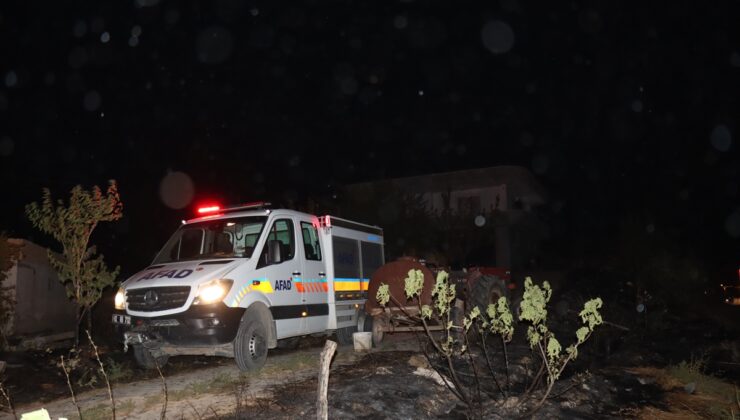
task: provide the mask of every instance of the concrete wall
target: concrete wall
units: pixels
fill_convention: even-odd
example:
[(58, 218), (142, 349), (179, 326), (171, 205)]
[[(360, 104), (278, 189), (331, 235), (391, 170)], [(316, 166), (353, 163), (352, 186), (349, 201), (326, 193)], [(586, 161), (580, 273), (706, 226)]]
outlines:
[(10, 324), (4, 328), (8, 336), (48, 335), (76, 330), (76, 306), (67, 299), (65, 288), (60, 282), (56, 273), (49, 263), (46, 249), (23, 239), (8, 239), (12, 242), (21, 246), (21, 257), (18, 262), (11, 270), (3, 286), (12, 288), (12, 294), (16, 301), (14, 315)]

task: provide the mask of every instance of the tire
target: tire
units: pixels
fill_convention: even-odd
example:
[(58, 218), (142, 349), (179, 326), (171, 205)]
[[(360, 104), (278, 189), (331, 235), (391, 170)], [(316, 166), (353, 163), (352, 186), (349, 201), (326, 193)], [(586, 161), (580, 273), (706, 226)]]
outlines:
[(339, 344), (344, 345), (349, 345), (353, 344), (353, 333), (358, 331), (356, 326), (351, 326), (353, 327), (348, 327), (340, 328), (336, 330), (336, 334)]
[(372, 320), (372, 341), (374, 347), (379, 347), (384, 339), (384, 330), (385, 322), (379, 318)]
[(368, 315), (364, 315), (364, 320), (362, 324), (363, 325), (362, 330), (362, 332), (372, 332), (373, 328), (373, 317)]
[(475, 283), (471, 291), (467, 312), (478, 306), (482, 314), (486, 312), (489, 304), (495, 304), (501, 296), (508, 298), (509, 300), (509, 293), (504, 281), (495, 276), (482, 276)]
[(458, 299), (456, 299), (451, 308), (450, 313), (451, 320), (454, 326), (458, 327), (451, 330), (451, 331), (454, 338), (459, 340), (464, 337), (464, 331), (463, 324), (464, 326), (465, 309), (464, 302)]
[(522, 298), (521, 293), (518, 297), (514, 298), (511, 299), (510, 306), (515, 321), (519, 321), (520, 320), (521, 312), (521, 306)]
[[(354, 342), (353, 333), (364, 330), (365, 322), (366, 317), (364, 312), (364, 308), (361, 308), (356, 311), (355, 319), (357, 320), (356, 325), (349, 327), (340, 328), (336, 330), (337, 341), (342, 345), (352, 345)], [(359, 329), (358, 326), (361, 326), (362, 329)]]
[(234, 349), (235, 361), (239, 369), (244, 372), (252, 372), (261, 369), (264, 365), (267, 357), (268, 349), (268, 334), (267, 329), (257, 313), (258, 312), (248, 310), (241, 322), (234, 341)]
[(153, 370), (157, 368), (157, 367), (162, 368), (167, 364), (169, 357), (168, 355), (163, 355), (155, 358), (151, 353), (151, 351), (140, 344), (132, 345), (134, 358), (138, 366), (144, 369)]

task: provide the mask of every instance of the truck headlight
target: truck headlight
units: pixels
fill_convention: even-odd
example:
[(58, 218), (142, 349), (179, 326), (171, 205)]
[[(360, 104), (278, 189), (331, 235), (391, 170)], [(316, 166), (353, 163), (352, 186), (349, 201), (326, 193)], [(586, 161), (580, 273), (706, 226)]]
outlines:
[(116, 310), (121, 310), (125, 309), (125, 291), (123, 288), (119, 288), (118, 292), (116, 293), (114, 302), (114, 306)]
[(196, 294), (193, 304), (208, 304), (215, 303), (223, 299), (223, 298), (229, 291), (232, 286), (233, 282), (232, 280), (213, 280), (200, 285)]

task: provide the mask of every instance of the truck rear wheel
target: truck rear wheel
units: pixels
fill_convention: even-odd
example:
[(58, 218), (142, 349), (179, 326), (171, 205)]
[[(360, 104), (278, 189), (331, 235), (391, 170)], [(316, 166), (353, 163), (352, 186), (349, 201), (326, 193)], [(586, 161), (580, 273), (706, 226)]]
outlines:
[(477, 305), (482, 313), (486, 313), (489, 304), (494, 304), (498, 301), (500, 297), (504, 297), (509, 298), (509, 294), (504, 281), (495, 276), (482, 276), (477, 280), (472, 289), (470, 294), (467, 311), (468, 312)]
[(336, 330), (336, 334), (339, 344), (344, 345), (350, 345), (354, 343), (353, 333), (364, 330), (365, 320), (365, 315), (364, 308), (360, 309), (357, 309), (355, 315), (356, 325), (351, 326), (349, 327), (339, 328)]
[(361, 328), (362, 329), (358, 328), (358, 331), (363, 332), (372, 332), (373, 326), (373, 317), (369, 315), (364, 312), (360, 312), (360, 320), (357, 325), (361, 327)]
[(353, 327), (348, 327), (340, 328), (336, 330), (336, 334), (339, 344), (344, 345), (348, 345), (353, 344), (353, 333), (358, 331), (356, 326), (351, 326)]
[(140, 344), (135, 344), (137, 345), (132, 345), (133, 354), (136, 362), (140, 367), (148, 370), (152, 370), (157, 368), (157, 367), (161, 368), (167, 364), (169, 356), (163, 355), (156, 357), (152, 355), (151, 351)]
[(236, 364), (240, 370), (246, 372), (260, 370), (264, 365), (267, 357), (268, 349), (268, 335), (266, 327), (256, 312), (252, 311), (248, 311), (240, 324), (238, 331), (234, 340), (234, 352)]

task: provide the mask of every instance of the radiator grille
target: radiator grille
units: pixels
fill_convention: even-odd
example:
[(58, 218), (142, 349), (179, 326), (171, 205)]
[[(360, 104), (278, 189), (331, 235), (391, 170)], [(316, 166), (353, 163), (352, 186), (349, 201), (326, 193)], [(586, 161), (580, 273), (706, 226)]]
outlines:
[(175, 286), (171, 287), (159, 287), (136, 289), (126, 291), (126, 297), (128, 305), (128, 309), (136, 311), (151, 312), (177, 308), (182, 307), (186, 302), (190, 292), (190, 286)]

